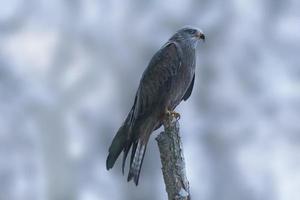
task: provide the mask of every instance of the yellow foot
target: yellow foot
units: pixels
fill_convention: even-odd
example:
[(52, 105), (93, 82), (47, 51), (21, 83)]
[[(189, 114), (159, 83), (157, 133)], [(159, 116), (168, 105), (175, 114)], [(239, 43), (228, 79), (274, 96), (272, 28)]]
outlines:
[(166, 117), (173, 117), (177, 120), (179, 120), (181, 116), (180, 115), (180, 114), (174, 111), (165, 110), (167, 111), (165, 113)]

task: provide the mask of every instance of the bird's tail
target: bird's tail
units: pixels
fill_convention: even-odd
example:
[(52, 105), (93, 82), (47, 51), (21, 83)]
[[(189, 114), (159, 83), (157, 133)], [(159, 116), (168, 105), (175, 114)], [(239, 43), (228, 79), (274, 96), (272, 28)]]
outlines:
[(120, 127), (111, 144), (109, 148), (109, 153), (106, 162), (106, 166), (107, 170), (111, 169), (114, 165), (117, 159), (122, 151), (123, 149), (125, 153), (125, 151), (128, 147), (128, 141), (130, 141), (130, 131), (131, 121), (133, 112), (133, 108), (130, 113), (128, 115), (125, 121), (121, 127)]
[(106, 166), (107, 170), (111, 169), (114, 166), (115, 162), (119, 156), (124, 147), (126, 143), (129, 127), (128, 127), (125, 122), (119, 129), (111, 144), (109, 148), (109, 153), (106, 162)]
[[(124, 152), (123, 156), (122, 171), (124, 175), (124, 169), (127, 156), (130, 149), (132, 146), (132, 150), (130, 162), (130, 168), (127, 181), (129, 181), (133, 179), (135, 184), (138, 185), (138, 182), (142, 164), (146, 149), (149, 138), (152, 131), (154, 130), (156, 121), (152, 119), (149, 119), (142, 122), (137, 123), (133, 121), (133, 116), (134, 106), (131, 111), (128, 115), (125, 121), (118, 131), (112, 142), (112, 143), (109, 149), (109, 153), (106, 162), (106, 166), (107, 170), (111, 169), (114, 165), (117, 159), (122, 151)], [(138, 125), (142, 123), (142, 127)]]
[(127, 181), (131, 181), (133, 179), (135, 184), (138, 185), (139, 178), (142, 165), (146, 149), (148, 141), (150, 134), (147, 134), (144, 138), (140, 138), (136, 141), (134, 143), (132, 149), (130, 164), (130, 168)]

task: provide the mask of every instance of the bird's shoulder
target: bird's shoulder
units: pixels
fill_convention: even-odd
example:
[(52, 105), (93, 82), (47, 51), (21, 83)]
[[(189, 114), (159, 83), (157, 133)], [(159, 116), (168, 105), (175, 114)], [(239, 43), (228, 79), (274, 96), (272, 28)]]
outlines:
[(182, 50), (180, 46), (177, 42), (173, 41), (169, 41), (163, 45), (160, 49), (153, 57), (149, 65), (154, 64), (158, 62), (164, 62), (173, 61), (173, 62), (178, 60), (181, 58), (182, 54)]
[(182, 58), (182, 51), (178, 43), (177, 43), (173, 41), (169, 41), (164, 45), (155, 53), (143, 74), (142, 80), (143, 79), (145, 79), (150, 78), (154, 76), (157, 77), (157, 75), (163, 72), (167, 69), (173, 68), (171, 69), (175, 70), (180, 67)]

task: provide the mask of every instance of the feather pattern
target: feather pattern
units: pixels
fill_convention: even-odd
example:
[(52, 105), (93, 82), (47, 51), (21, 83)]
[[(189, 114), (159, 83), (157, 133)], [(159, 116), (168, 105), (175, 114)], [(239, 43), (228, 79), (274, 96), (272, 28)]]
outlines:
[(130, 161), (130, 167), (127, 180), (133, 180), (136, 185), (138, 184), (142, 165), (148, 141), (152, 132), (160, 127), (162, 123), (161, 118), (164, 114), (166, 110), (173, 110), (183, 100), (187, 100), (190, 96), (193, 89), (195, 73), (195, 48), (198, 39), (205, 36), (197, 29), (193, 28), (183, 28), (173, 35), (169, 40), (153, 57), (143, 74), (135, 97), (134, 104), (125, 121), (118, 131), (109, 149), (109, 153), (106, 164), (107, 169), (112, 168), (120, 153), (123, 151), (122, 169), (123, 175), (128, 152), (132, 149)]

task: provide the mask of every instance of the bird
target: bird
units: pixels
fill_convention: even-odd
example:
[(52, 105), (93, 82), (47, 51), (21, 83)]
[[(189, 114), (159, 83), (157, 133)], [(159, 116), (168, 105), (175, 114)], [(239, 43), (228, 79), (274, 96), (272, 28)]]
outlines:
[(172, 116), (179, 119), (181, 115), (173, 110), (183, 101), (186, 101), (190, 96), (192, 92), (195, 80), (196, 52), (197, 43), (201, 40), (205, 41), (205, 35), (199, 28), (188, 26), (180, 29), (174, 34), (170, 38), (154, 55), (143, 73), (135, 96), (133, 105), (125, 120), (117, 132), (109, 148), (106, 163), (107, 170), (111, 169), (123, 150), (122, 170), (123, 176), (127, 155), (131, 148), (130, 166), (127, 181), (133, 180), (136, 186), (138, 185), (141, 169), (149, 138), (152, 132), (161, 127), (166, 116)]

